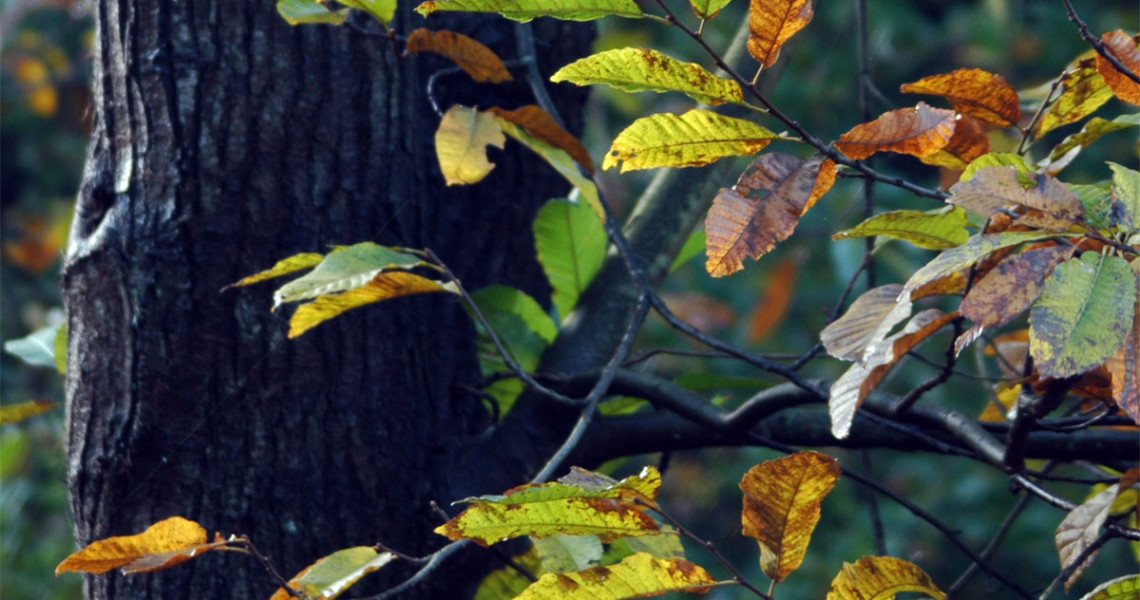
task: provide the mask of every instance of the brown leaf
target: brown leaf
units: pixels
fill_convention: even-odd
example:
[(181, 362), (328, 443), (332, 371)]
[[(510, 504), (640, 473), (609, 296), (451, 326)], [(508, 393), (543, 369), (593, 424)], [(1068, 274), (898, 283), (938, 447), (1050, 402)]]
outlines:
[(130, 573), (163, 569), (191, 559), (195, 556), (225, 543), (223, 542), (207, 543), (207, 532), (199, 523), (177, 516), (154, 523), (140, 534), (112, 537), (93, 542), (84, 548), (72, 554), (59, 564), (55, 571), (56, 575), (70, 571), (80, 571), (90, 573), (102, 573), (117, 567), (124, 567), (124, 572)]
[(477, 82), (499, 83), (512, 80), (512, 77), (499, 57), (489, 48), (480, 42), (463, 34), (446, 30), (435, 31), (419, 28), (409, 34), (406, 44), (407, 51), (414, 53), (427, 51), (443, 55), (454, 62)]
[(921, 102), (915, 107), (889, 111), (873, 121), (856, 126), (842, 136), (834, 145), (842, 153), (852, 159), (863, 159), (883, 150), (920, 157), (931, 154), (947, 146), (953, 135), (958, 118), (954, 111), (934, 108)]
[(947, 99), (957, 112), (991, 123), (1002, 126), (1007, 126), (1017, 123), (1020, 117), (1019, 99), (1015, 91), (1002, 76), (974, 68), (963, 68), (947, 74), (930, 76), (901, 86), (900, 90), (904, 92), (942, 96)]
[[(1120, 488), (1116, 483), (1102, 491), (1071, 511), (1060, 524), (1055, 533), (1055, 543), (1059, 556), (1062, 569), (1068, 568), (1078, 559), (1082, 552), (1092, 544), (1099, 536), (1101, 527), (1107, 519), (1111, 506)], [(1065, 584), (1066, 592), (1086, 567), (1090, 565), (1097, 552), (1093, 552), (1073, 573)]]
[(954, 133), (947, 145), (942, 149), (919, 158), (922, 162), (955, 170), (964, 170), (970, 162), (979, 157), (990, 152), (990, 146), (985, 129), (976, 118), (966, 116), (962, 116), (955, 127)]
[(1043, 174), (1036, 174), (1026, 177), (1019, 174), (1016, 167), (994, 166), (978, 170), (970, 180), (958, 183), (950, 188), (950, 197), (947, 201), (987, 218), (1001, 212), (1008, 206), (1013, 205), (1024, 209), (1015, 222), (1025, 226), (1057, 231), (1065, 231), (1079, 220), (1084, 213), (1083, 205), (1078, 197), (1068, 186), (1051, 176)]
[(980, 327), (998, 327), (1007, 323), (1027, 309), (1039, 295), (1043, 282), (1057, 264), (1071, 251), (1068, 247), (1055, 245), (1026, 250), (999, 263), (976, 283), (963, 300), (960, 306), (961, 313)]
[(507, 110), (497, 107), (492, 107), (488, 111), (517, 125), (530, 135), (566, 152), (591, 175), (594, 173), (594, 165), (587, 151), (579, 140), (559, 125), (551, 115), (537, 105), (527, 105), (514, 110)]
[(779, 56), (780, 49), (786, 41), (810, 22), (814, 14), (810, 0), (752, 0), (749, 10), (749, 23), (750, 37), (746, 44), (751, 55), (759, 61), (763, 67), (769, 67), (775, 63)]
[[(1130, 70), (1134, 74), (1140, 74), (1140, 49), (1136, 46), (1140, 40), (1140, 35), (1133, 37), (1128, 36), (1123, 30), (1118, 29), (1104, 34), (1100, 37), (1106, 50), (1118, 59), (1120, 63)], [(1095, 58), (1097, 71), (1102, 76), (1109, 87), (1118, 98), (1135, 105), (1140, 105), (1140, 85), (1135, 81), (1120, 71), (1107, 60), (1098, 54)]]
[(706, 270), (714, 277), (729, 275), (743, 268), (743, 257), (759, 258), (792, 233), (809, 202), (819, 194), (821, 175), (824, 161), (818, 157), (802, 159), (787, 154), (772, 152), (758, 157), (745, 169), (733, 189), (722, 189), (715, 198), (706, 219), (707, 252)]
[(1105, 363), (1111, 375), (1112, 395), (1118, 406), (1136, 423), (1140, 426), (1140, 258), (1132, 262), (1133, 272), (1137, 275), (1138, 299), (1134, 313), (1132, 327), (1123, 345), (1116, 355)]
[(894, 326), (911, 314), (911, 303), (909, 298), (900, 298), (904, 287), (900, 284), (889, 284), (868, 290), (854, 300), (844, 315), (824, 328), (820, 335), (821, 342), (831, 356), (845, 360), (861, 362), (867, 348), (884, 339)]
[(836, 460), (822, 453), (809, 451), (795, 453), (783, 458), (765, 462), (751, 468), (743, 477), (739, 485), (743, 492), (742, 533), (757, 540), (760, 548), (760, 564), (765, 573), (777, 583), (801, 565), (809, 543), (811, 535), (819, 519), (821, 501), (832, 489), (840, 474), (840, 469)]
[(799, 262), (796, 256), (782, 259), (777, 265), (765, 288), (764, 294), (756, 304), (749, 327), (747, 339), (752, 345), (761, 341), (769, 335), (783, 319), (794, 293), (796, 276), (798, 271)]

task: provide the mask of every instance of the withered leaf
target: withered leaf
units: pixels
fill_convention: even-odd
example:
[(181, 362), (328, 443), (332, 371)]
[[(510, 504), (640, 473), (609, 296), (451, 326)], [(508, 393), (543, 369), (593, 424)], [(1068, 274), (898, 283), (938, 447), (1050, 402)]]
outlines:
[(961, 314), (981, 327), (998, 327), (1007, 323), (1027, 309), (1037, 298), (1045, 279), (1070, 251), (1068, 247), (1057, 245), (1028, 249), (1000, 262), (974, 285), (960, 305)]
[(1136, 423), (1140, 426), (1140, 260), (1132, 260), (1132, 270), (1137, 278), (1137, 301), (1134, 307), (1132, 327), (1123, 345), (1114, 357), (1107, 361), (1106, 366), (1112, 378), (1112, 395), (1118, 406)]
[(951, 197), (946, 201), (988, 218), (1010, 205), (1027, 208), (1015, 221), (1020, 224), (1055, 231), (1065, 231), (1077, 222), (1085, 212), (1079, 197), (1068, 187), (1054, 177), (1044, 174), (1020, 175), (1015, 167), (996, 166), (979, 169), (969, 181), (959, 182), (950, 188)]
[(587, 151), (580, 141), (566, 130), (548, 113), (537, 105), (527, 105), (513, 110), (507, 110), (497, 107), (489, 108), (490, 112), (517, 125), (530, 135), (566, 152), (588, 173), (592, 175), (594, 171), (594, 165)]
[[(1140, 35), (1134, 36), (1129, 36), (1123, 31), (1118, 29), (1104, 34), (1100, 37), (1106, 50), (1118, 59), (1120, 63), (1131, 71), (1135, 75), (1140, 75), (1140, 49), (1136, 46), (1140, 40)], [(1104, 79), (1106, 83), (1115, 95), (1122, 100), (1135, 105), (1140, 105), (1140, 84), (1121, 72), (1106, 59), (1098, 54), (1095, 58), (1097, 71)]]
[(885, 151), (907, 154), (920, 157), (934, 153), (948, 145), (956, 128), (957, 120), (955, 111), (935, 108), (921, 102), (915, 107), (889, 111), (873, 121), (856, 126), (841, 136), (834, 146), (851, 159), (860, 159)]
[(955, 127), (954, 133), (947, 145), (938, 151), (919, 157), (922, 162), (929, 164), (957, 170), (963, 170), (974, 160), (989, 153), (991, 148), (984, 128), (977, 119), (969, 116), (962, 116), (958, 121)]
[(902, 297), (903, 286), (898, 284), (889, 284), (868, 290), (855, 299), (844, 315), (824, 328), (820, 335), (821, 341), (829, 354), (834, 357), (850, 361), (861, 361), (867, 348), (884, 339), (894, 326), (910, 315), (912, 306), (909, 297)]
[(407, 39), (406, 48), (409, 53), (433, 52), (444, 56), (455, 63), (474, 80), (480, 82), (500, 83), (506, 81), (510, 81), (512, 77), (500, 58), (489, 48), (480, 42), (463, 34), (447, 30), (433, 31), (422, 28), (412, 30)]
[[(1063, 520), (1055, 532), (1055, 542), (1062, 568), (1067, 568), (1073, 565), (1083, 551), (1091, 545), (1100, 535), (1100, 529), (1106, 520), (1113, 502), (1119, 491), (1119, 485), (1115, 484), (1105, 489), (1071, 511)], [(1095, 551), (1076, 570), (1066, 583), (1066, 591), (1095, 557)]]
[(974, 68), (962, 68), (947, 74), (930, 76), (901, 86), (900, 90), (904, 92), (934, 95), (945, 97), (957, 112), (994, 124), (1005, 126), (1017, 123), (1020, 117), (1020, 107), (1017, 93), (1002, 76)]
[(751, 55), (765, 67), (769, 67), (775, 63), (779, 56), (779, 52), (784, 43), (810, 22), (814, 15), (810, 0), (770, 0), (768, 1), (752, 1), (749, 10), (749, 26), (750, 36), (747, 42), (747, 47)]

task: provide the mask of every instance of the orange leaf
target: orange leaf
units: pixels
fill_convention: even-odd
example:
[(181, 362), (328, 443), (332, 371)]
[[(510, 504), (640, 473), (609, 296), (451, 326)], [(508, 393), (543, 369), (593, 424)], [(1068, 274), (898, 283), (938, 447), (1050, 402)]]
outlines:
[(767, 337), (782, 320), (793, 296), (798, 265), (797, 257), (788, 257), (780, 261), (776, 267), (766, 287), (764, 295), (757, 303), (753, 313), (747, 336), (749, 343), (755, 344)]
[[(721, 189), (715, 199), (706, 219), (707, 255), (706, 270), (714, 277), (729, 275), (743, 268), (743, 257), (759, 258), (792, 233), (809, 202), (823, 193), (820, 188), (830, 185), (825, 179), (823, 160), (818, 157), (802, 159), (786, 154), (774, 152), (759, 156), (745, 169), (732, 189)], [(834, 165), (831, 166), (831, 181), (834, 177)]]
[[(1132, 328), (1124, 344), (1114, 357), (1108, 360), (1105, 365), (1111, 375), (1112, 395), (1118, 406), (1136, 423), (1140, 426), (1140, 295), (1138, 295), (1137, 307), (1134, 311)], [(1133, 272), (1137, 274), (1137, 287), (1140, 294), (1140, 260), (1133, 260)]]
[(968, 116), (962, 116), (955, 127), (954, 133), (947, 145), (943, 149), (918, 158), (924, 163), (963, 171), (971, 161), (990, 152), (990, 146), (985, 129), (976, 118)]
[(858, 125), (846, 133), (833, 145), (851, 159), (863, 159), (883, 150), (921, 157), (935, 152), (947, 146), (953, 135), (957, 119), (954, 111), (934, 108), (921, 102), (914, 108), (904, 108), (885, 113), (875, 120)]
[(514, 110), (507, 110), (497, 107), (489, 108), (490, 112), (520, 127), (528, 134), (566, 152), (592, 176), (594, 172), (594, 165), (587, 151), (579, 140), (559, 125), (550, 114), (538, 106), (534, 105), (527, 105)]
[(197, 555), (224, 544), (224, 540), (207, 544), (207, 532), (199, 523), (177, 516), (154, 523), (141, 534), (113, 537), (93, 542), (81, 550), (69, 556), (57, 566), (55, 574), (71, 571), (81, 571), (89, 573), (102, 573), (121, 566), (125, 573), (143, 572), (163, 569), (191, 559)]
[(810, 22), (814, 14), (810, 0), (752, 0), (749, 11), (749, 23), (750, 37), (747, 43), (747, 47), (751, 55), (761, 63), (764, 68), (774, 64), (778, 58), (780, 49), (785, 42)]
[(421, 28), (411, 32), (407, 39), (406, 46), (408, 52), (416, 53), (425, 51), (440, 54), (453, 61), (475, 81), (497, 83), (512, 80), (512, 77), (501, 60), (491, 49), (474, 39), (459, 33), (445, 30), (436, 32)]
[[(1133, 37), (1128, 36), (1124, 31), (1118, 29), (1113, 31), (1104, 33), (1101, 37), (1107, 51), (1117, 58), (1120, 62), (1134, 74), (1140, 74), (1140, 50), (1137, 46), (1140, 41), (1140, 35)], [(1095, 59), (1097, 69), (1114, 94), (1122, 100), (1133, 104), (1140, 105), (1140, 85), (1120, 71), (1107, 60), (1098, 54)]]
[(1068, 247), (1055, 245), (1029, 249), (1003, 261), (979, 280), (962, 301), (960, 309), (964, 316), (982, 327), (998, 327), (1007, 323), (1028, 308), (1038, 296), (1044, 281), (1054, 268), (1070, 251)]
[(0, 425), (5, 425), (20, 422), (27, 419), (50, 410), (57, 405), (48, 399), (40, 399), (10, 405), (0, 406)]
[(820, 502), (832, 489), (839, 476), (840, 470), (838, 463), (832, 457), (816, 452), (809, 451), (796, 453), (783, 458), (762, 463), (751, 468), (744, 476), (739, 485), (744, 493), (742, 514), (743, 534), (757, 539), (760, 549), (760, 564), (765, 573), (776, 582), (781, 581), (801, 564), (820, 514)]
[(957, 112), (988, 122), (1003, 126), (1007, 126), (1017, 123), (1020, 117), (1019, 99), (1015, 91), (1002, 76), (979, 69), (959, 69), (947, 74), (930, 76), (901, 86), (900, 91), (905, 92), (941, 96), (947, 99)]

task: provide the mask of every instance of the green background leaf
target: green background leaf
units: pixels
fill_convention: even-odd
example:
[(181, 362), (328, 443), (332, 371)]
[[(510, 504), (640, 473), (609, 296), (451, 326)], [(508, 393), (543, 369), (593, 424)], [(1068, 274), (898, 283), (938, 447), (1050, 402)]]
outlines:
[(539, 212), (533, 226), (538, 259), (553, 289), (553, 302), (557, 308), (560, 319), (565, 319), (577, 302), (579, 296), (599, 270), (604, 259), (607, 242), (605, 231), (591, 209), (583, 203), (573, 203), (560, 199), (555, 199), (546, 203)]

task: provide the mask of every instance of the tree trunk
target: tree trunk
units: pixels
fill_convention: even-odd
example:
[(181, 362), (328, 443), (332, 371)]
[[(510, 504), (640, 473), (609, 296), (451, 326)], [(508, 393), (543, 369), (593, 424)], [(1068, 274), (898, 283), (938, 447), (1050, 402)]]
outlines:
[[(94, 55), (94, 130), (63, 277), (70, 331), (68, 380), (69, 477), (78, 543), (132, 533), (173, 514), (197, 520), (213, 532), (247, 534), (287, 577), (334, 549), (381, 542), (404, 552), (422, 555), (439, 542), (429, 501), (449, 502), (453, 450), (489, 425), (480, 399), (462, 390), (479, 379), (471, 324), (452, 295), (416, 296), (353, 311), (292, 341), (285, 339), (287, 310), (270, 313), (271, 285), (220, 291), (223, 287), (288, 255), (366, 240), (435, 250), (472, 290), (492, 282), (513, 285), (545, 300), (549, 291), (534, 258), (531, 221), (542, 202), (567, 190), (550, 169), (516, 149), (503, 153), (494, 172), (475, 188), (444, 188), (431, 144), (438, 120), (426, 96), (427, 76), (448, 64), (433, 56), (398, 57), (388, 39), (349, 27), (288, 26), (268, 2), (99, 0)], [(86, 598), (268, 598), (276, 586), (259, 564), (241, 554), (215, 553), (166, 571), (137, 576), (87, 576)], [(548, 72), (587, 50), (589, 28), (544, 20), (536, 23), (540, 68)], [(465, 82), (460, 75), (444, 75), (436, 88), (444, 109), (453, 101), (510, 107), (533, 102), (522, 82), (494, 90)], [(506, 57), (515, 56), (512, 24), (468, 16), (431, 25), (460, 28), (490, 43)], [(422, 596), (456, 597), (468, 582), (459, 572)], [(561, 114), (574, 121), (583, 95), (565, 89)], [(396, 30), (405, 32), (424, 23), (403, 2)], [(378, 578), (386, 586), (402, 574), (398, 568)]]

